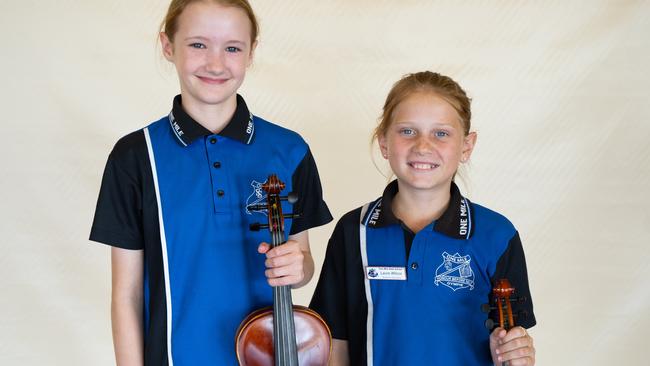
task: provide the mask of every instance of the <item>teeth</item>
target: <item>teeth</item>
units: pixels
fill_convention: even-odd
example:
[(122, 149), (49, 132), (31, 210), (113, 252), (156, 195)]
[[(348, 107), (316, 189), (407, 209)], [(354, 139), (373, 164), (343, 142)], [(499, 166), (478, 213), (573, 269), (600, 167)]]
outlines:
[(418, 169), (432, 169), (438, 166), (435, 164), (417, 163), (412, 163), (410, 164), (413, 168)]

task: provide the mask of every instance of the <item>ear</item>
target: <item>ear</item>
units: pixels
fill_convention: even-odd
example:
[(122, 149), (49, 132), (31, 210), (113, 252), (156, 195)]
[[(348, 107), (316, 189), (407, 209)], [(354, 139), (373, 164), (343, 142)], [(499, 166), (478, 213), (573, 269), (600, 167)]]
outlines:
[(463, 162), (467, 162), (470, 158), (475, 145), (476, 144), (477, 136), (476, 132), (471, 132), (466, 136), (464, 137), (462, 154), (461, 158)]
[(388, 150), (386, 138), (384, 135), (381, 135), (377, 137), (378, 141), (378, 142), (382, 156), (386, 159), (388, 159)]
[(162, 50), (164, 56), (168, 61), (173, 62), (173, 58), (174, 54), (173, 49), (173, 44), (166, 33), (164, 32), (160, 32), (159, 36), (161, 44)]
[(253, 62), (254, 56), (255, 51), (258, 44), (258, 41), (255, 41), (251, 46), (250, 52), (249, 53), (247, 67), (249, 67), (251, 66)]

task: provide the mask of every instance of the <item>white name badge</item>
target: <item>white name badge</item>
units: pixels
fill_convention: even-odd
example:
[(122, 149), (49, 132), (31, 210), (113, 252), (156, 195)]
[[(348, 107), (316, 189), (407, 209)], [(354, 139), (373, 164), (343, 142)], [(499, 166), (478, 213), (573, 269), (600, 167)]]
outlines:
[(369, 280), (406, 280), (406, 271), (405, 267), (397, 267), (367, 266), (366, 269), (366, 275)]

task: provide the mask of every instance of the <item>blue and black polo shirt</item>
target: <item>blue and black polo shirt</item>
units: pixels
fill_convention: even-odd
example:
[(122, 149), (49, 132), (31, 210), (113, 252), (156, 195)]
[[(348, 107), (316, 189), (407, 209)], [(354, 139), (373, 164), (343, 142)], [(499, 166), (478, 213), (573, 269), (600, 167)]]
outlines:
[(90, 239), (116, 247), (144, 251), (144, 307), (145, 365), (235, 365), (234, 338), (238, 325), (250, 311), (272, 304), (272, 291), (264, 275), (264, 256), (257, 253), (258, 243), (269, 240), (269, 232), (250, 232), (249, 224), (267, 221), (265, 210), (252, 209), (258, 203), (265, 203), (266, 193), (260, 188), (270, 174), (275, 173), (287, 186), (283, 193), (294, 192), (300, 199), (292, 206), (283, 201), (283, 212), (300, 213), (300, 217), (286, 220), (285, 232), (290, 235), (330, 222), (332, 217), (323, 199), (319, 175), (309, 147), (298, 134), (252, 115), (241, 97), (237, 95), (237, 108), (231, 120), (221, 132), (214, 134), (192, 119), (183, 109), (180, 95), (175, 98), (169, 115), (119, 140), (110, 154), (103, 177)]
[(324, 317), (331, 329), (333, 338), (347, 340), (351, 365), (490, 365), (489, 332), (485, 327), (486, 316), (480, 307), (490, 299), (493, 280), (507, 278), (516, 289), (516, 294), (527, 298), (524, 302), (514, 304), (513, 312), (523, 314), (515, 320), (516, 324), (529, 328), (536, 324), (529, 288), (524, 254), (518, 233), (512, 224), (503, 216), (464, 198), (452, 182), (450, 204), (441, 217), (415, 234), (392, 213), (392, 201), (398, 191), (397, 180), (389, 184), (380, 198), (343, 216), (338, 223), (330, 239), (319, 281), (310, 306)]

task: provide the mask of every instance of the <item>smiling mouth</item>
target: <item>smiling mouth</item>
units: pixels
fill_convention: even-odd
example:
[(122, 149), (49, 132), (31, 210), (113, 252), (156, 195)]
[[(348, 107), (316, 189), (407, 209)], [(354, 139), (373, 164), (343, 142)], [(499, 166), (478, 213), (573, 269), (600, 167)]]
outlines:
[(228, 79), (222, 78), (213, 78), (201, 76), (197, 76), (200, 80), (206, 83), (211, 84), (222, 84), (226, 82), (227, 82)]
[(439, 167), (439, 164), (429, 163), (423, 163), (409, 162), (408, 165), (413, 168), (417, 170), (432, 170)]

